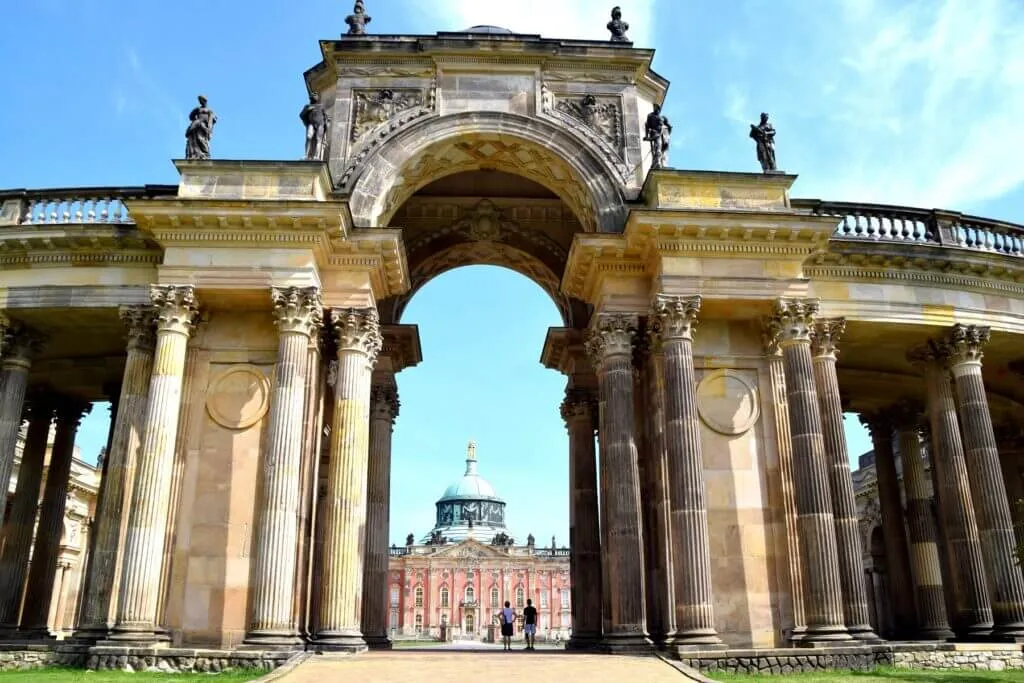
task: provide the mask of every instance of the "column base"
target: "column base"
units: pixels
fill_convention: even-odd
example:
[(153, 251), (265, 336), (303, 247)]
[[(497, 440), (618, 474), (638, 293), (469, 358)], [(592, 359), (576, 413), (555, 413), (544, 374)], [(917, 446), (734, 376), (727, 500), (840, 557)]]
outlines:
[(565, 649), (573, 651), (593, 651), (602, 649), (602, 642), (600, 634), (573, 634), (565, 644)]
[(56, 636), (46, 627), (39, 627), (37, 628), (26, 629), (17, 631), (16, 639), (20, 640), (29, 641), (56, 640)]
[(801, 626), (790, 629), (787, 638), (794, 646), (805, 638), (806, 634), (806, 626)]
[(165, 647), (170, 645), (170, 635), (164, 629), (156, 628), (149, 624), (119, 624), (114, 627), (106, 640), (99, 641), (95, 644), (119, 647)]
[(984, 642), (991, 641), (993, 636), (993, 627), (992, 623), (982, 622), (960, 627), (955, 630), (956, 635), (955, 642)]
[(675, 634), (667, 641), (666, 646), (672, 651), (686, 651), (723, 649), (727, 647), (713, 628), (699, 628), (693, 629), (677, 630)]
[(604, 651), (613, 654), (652, 654), (655, 650), (654, 645), (644, 633), (638, 633), (606, 634), (602, 637), (600, 648)]
[(366, 635), (364, 639), (369, 649), (374, 650), (391, 650), (393, 645), (391, 640), (385, 635)]
[(310, 645), (310, 649), (320, 653), (329, 652), (362, 653), (368, 650), (367, 642), (359, 632), (322, 631), (317, 633)]
[(847, 630), (849, 634), (855, 641), (874, 644), (884, 642), (884, 639), (879, 636), (875, 633), (870, 625), (849, 626)]
[(820, 647), (826, 647), (838, 644), (849, 644), (853, 639), (846, 629), (844, 625), (833, 625), (813, 626), (809, 625), (802, 639), (794, 644), (798, 647), (807, 647), (811, 648)]
[(247, 633), (242, 642), (242, 647), (246, 649), (301, 649), (304, 643), (295, 630), (254, 630)]
[(956, 636), (948, 627), (939, 627), (937, 628), (920, 628), (918, 635), (918, 639), (922, 640), (943, 641), (953, 640)]
[(1024, 642), (1024, 623), (1018, 622), (996, 625), (991, 634), (991, 640), (998, 642), (1004, 642), (1017, 643)]

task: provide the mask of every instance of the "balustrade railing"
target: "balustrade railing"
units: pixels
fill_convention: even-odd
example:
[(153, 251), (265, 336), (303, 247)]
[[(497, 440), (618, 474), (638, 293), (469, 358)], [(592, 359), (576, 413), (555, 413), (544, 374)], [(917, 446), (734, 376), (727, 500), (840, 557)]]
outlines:
[(94, 224), (129, 224), (134, 222), (123, 200), (142, 197), (173, 196), (177, 191), (177, 186), (157, 186), (153, 185), (133, 188), (102, 188), (62, 189), (31, 191), (23, 190), (0, 192), (0, 223), (11, 225)]
[(1024, 256), (1024, 226), (995, 220), (945, 211), (921, 209), (910, 207), (803, 199), (794, 199), (790, 202), (794, 209), (806, 211), (814, 215), (829, 216), (837, 218), (837, 226), (833, 238), (838, 239), (937, 245), (1003, 254), (1009, 256)]
[(392, 546), (389, 550), (389, 556), (397, 557), (402, 556), (408, 555), (410, 551), (407, 547), (402, 547)]

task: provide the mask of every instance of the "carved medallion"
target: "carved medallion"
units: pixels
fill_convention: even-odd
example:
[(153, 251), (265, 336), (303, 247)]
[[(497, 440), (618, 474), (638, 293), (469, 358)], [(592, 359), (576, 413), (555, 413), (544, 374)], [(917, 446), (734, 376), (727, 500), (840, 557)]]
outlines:
[(245, 429), (259, 422), (268, 411), (270, 390), (269, 381), (260, 368), (250, 365), (238, 365), (227, 368), (211, 381), (206, 404), (209, 415), (217, 424), (225, 428), (235, 430)]
[(723, 369), (710, 372), (699, 383), (696, 391), (699, 416), (706, 425), (718, 433), (729, 436), (740, 435), (752, 428), (759, 418), (759, 405), (758, 394), (754, 381), (743, 373), (733, 370)]
[(353, 90), (354, 109), (350, 134), (350, 140), (354, 143), (359, 141), (364, 135), (388, 122), (392, 123), (388, 128), (388, 132), (405, 123), (401, 114), (419, 107), (423, 107), (426, 100), (423, 89), (413, 88), (404, 89)]
[(604, 98), (598, 99), (594, 94), (587, 94), (580, 98), (558, 98), (555, 107), (556, 111), (560, 112), (584, 124), (599, 136), (612, 145), (615, 150), (621, 152), (623, 148), (623, 131), (621, 105), (618, 98)]
[(516, 227), (513, 222), (503, 219), (500, 209), (489, 199), (482, 199), (474, 208), (472, 214), (458, 221), (452, 226), (455, 231), (464, 232), (471, 241), (500, 241), (503, 229), (509, 232)]

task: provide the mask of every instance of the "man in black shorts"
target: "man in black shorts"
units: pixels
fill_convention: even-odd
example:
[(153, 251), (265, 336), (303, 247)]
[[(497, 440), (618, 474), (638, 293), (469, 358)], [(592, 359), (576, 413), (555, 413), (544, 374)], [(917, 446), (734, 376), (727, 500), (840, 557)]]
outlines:
[(532, 604), (532, 600), (528, 599), (526, 602), (526, 606), (523, 611), (524, 623), (524, 635), (527, 645), (525, 649), (534, 651), (537, 620), (537, 610)]

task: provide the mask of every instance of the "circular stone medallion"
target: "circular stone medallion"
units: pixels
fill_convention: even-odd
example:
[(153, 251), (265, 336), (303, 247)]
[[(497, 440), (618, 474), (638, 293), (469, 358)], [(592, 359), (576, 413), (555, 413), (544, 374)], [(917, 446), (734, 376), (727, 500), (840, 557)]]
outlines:
[(698, 410), (701, 419), (708, 427), (721, 434), (732, 436), (743, 434), (755, 424), (759, 416), (758, 392), (752, 381), (742, 374), (734, 370), (720, 369), (708, 373), (699, 383), (696, 391)]
[(251, 365), (237, 365), (223, 371), (211, 382), (206, 404), (209, 415), (219, 426), (235, 430), (245, 429), (257, 423), (267, 412), (270, 392), (269, 381), (259, 368)]

